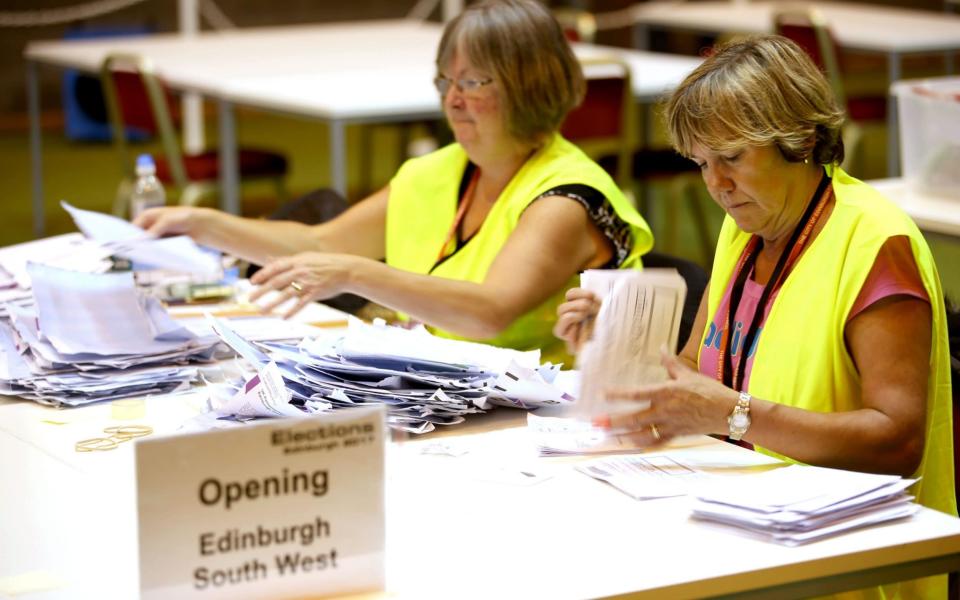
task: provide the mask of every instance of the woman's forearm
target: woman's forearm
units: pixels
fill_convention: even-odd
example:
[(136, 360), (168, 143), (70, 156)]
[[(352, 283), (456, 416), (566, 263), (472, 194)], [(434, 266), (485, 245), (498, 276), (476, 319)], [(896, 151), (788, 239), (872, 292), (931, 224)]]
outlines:
[(212, 209), (201, 209), (195, 216), (196, 223), (192, 224), (190, 234), (198, 243), (209, 246), (256, 264), (263, 264), (273, 258), (310, 250), (320, 250), (316, 234), (312, 226), (290, 221), (272, 221), (240, 217)]
[(913, 434), (894, 419), (878, 410), (869, 408), (846, 412), (818, 413), (756, 399), (751, 402), (752, 425), (745, 437), (747, 441), (804, 463), (828, 467), (869, 472), (895, 473), (908, 476), (918, 468), (923, 451), (923, 434)]
[(501, 302), (493, 291), (480, 284), (406, 272), (375, 261), (359, 259), (346, 281), (347, 291), (357, 294), (430, 325), (462, 336), (477, 339), (488, 339), (497, 335), (525, 311), (526, 307)]

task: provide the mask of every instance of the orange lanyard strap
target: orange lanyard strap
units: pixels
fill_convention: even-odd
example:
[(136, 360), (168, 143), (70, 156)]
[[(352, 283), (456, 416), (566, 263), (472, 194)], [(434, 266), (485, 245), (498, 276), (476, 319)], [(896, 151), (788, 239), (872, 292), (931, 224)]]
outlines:
[(435, 261), (434, 268), (445, 256), (447, 247), (455, 235), (467, 211), (472, 203), (475, 193), (475, 189), (479, 178), (480, 168), (476, 167), (474, 170), (467, 188), (462, 197), (455, 218), (446, 235), (443, 243), (440, 247), (439, 252)]
[(746, 280), (753, 268), (759, 253), (760, 241), (759, 236), (752, 236), (737, 267), (735, 277), (722, 327), (716, 378), (727, 386), (739, 391), (742, 386), (748, 355), (758, 333), (759, 326), (773, 293), (782, 286), (792, 265), (797, 261), (809, 239), (813, 229), (833, 193), (829, 178), (824, 174), (815, 192), (811, 198), (801, 220), (793, 232), (786, 248), (780, 257), (769, 280), (765, 286), (757, 305), (751, 323), (744, 333), (735, 371), (733, 367), (732, 348), (730, 333), (742, 295)]

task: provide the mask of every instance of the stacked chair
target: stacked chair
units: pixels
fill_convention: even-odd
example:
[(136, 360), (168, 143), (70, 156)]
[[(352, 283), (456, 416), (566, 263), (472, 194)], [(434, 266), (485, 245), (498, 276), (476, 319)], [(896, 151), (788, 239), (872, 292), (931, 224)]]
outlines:
[[(157, 175), (168, 191), (183, 204), (194, 205), (215, 196), (220, 173), (220, 163), (217, 150), (213, 149), (190, 155), (182, 152), (175, 126), (176, 114), (174, 98), (163, 85), (149, 60), (136, 55), (118, 53), (107, 56), (103, 61), (100, 73), (114, 144), (118, 152), (123, 177), (115, 198), (113, 213), (123, 216), (127, 210), (127, 201), (135, 178), (135, 159), (130, 151), (127, 136), (130, 129), (159, 137), (164, 154), (156, 157)], [(238, 159), (241, 181), (262, 180), (273, 182), (279, 202), (287, 199), (284, 179), (288, 168), (286, 156), (278, 153), (259, 149), (240, 148)]]

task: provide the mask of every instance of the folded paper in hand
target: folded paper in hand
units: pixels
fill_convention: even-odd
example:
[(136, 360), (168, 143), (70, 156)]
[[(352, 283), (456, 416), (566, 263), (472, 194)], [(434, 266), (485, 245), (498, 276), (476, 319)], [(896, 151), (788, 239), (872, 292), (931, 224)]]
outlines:
[(675, 270), (648, 269), (643, 271), (625, 270), (587, 270), (581, 276), (581, 286), (597, 295), (602, 301), (591, 338), (580, 351), (578, 358), (581, 375), (581, 388), (576, 407), (576, 413), (580, 418), (610, 411), (603, 396), (605, 390), (612, 387), (635, 386), (653, 383), (665, 379), (666, 373), (660, 362), (660, 348), (665, 345), (672, 351), (676, 346), (686, 291), (685, 282)]
[(161, 238), (150, 236), (143, 229), (115, 216), (76, 208), (65, 202), (60, 203), (71, 216), (80, 230), (88, 237), (100, 243), (115, 255), (145, 266), (195, 274), (211, 278), (218, 278), (223, 274), (218, 257), (202, 250), (192, 239), (184, 235)]

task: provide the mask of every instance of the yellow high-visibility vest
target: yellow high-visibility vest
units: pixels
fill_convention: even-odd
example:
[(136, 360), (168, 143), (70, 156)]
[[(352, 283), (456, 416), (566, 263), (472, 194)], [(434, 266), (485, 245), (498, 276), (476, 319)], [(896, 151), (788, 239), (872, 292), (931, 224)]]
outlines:
[[(757, 343), (747, 391), (758, 398), (811, 411), (837, 412), (861, 409), (861, 381), (844, 341), (846, 319), (885, 241), (894, 236), (907, 236), (931, 305), (933, 330), (926, 412), (926, 440), (922, 462), (914, 476), (923, 478), (910, 490), (920, 504), (955, 516), (957, 512), (954, 482), (949, 344), (943, 293), (938, 273), (928, 246), (917, 227), (904, 212), (877, 191), (835, 167), (828, 167), (835, 195), (835, 205), (826, 224), (795, 265), (775, 299)], [(714, 261), (708, 301), (708, 318), (712, 321), (750, 235), (740, 230), (728, 215), (723, 224)], [(946, 576), (914, 581), (861, 592), (857, 597), (900, 598), (945, 597)], [(790, 460), (760, 447), (756, 450)]]
[[(605, 196), (618, 216), (630, 226), (633, 237), (633, 248), (620, 268), (641, 268), (640, 256), (650, 250), (654, 239), (649, 227), (608, 174), (578, 148), (556, 133), (527, 160), (500, 195), (478, 232), (457, 252), (433, 268), (440, 248), (457, 211), (460, 183), (469, 160), (461, 145), (452, 144), (428, 155), (406, 161), (391, 182), (386, 224), (386, 260), (389, 265), (412, 272), (479, 283), (483, 282), (492, 263), (512, 233), (526, 207), (542, 193), (561, 185), (580, 184), (593, 187)], [(522, 316), (495, 338), (476, 341), (523, 350), (542, 349), (544, 359), (567, 360), (561, 343), (552, 334), (557, 309), (567, 289), (578, 284), (574, 276), (567, 284), (539, 306)], [(432, 329), (435, 334), (458, 339), (463, 339), (446, 331)]]

